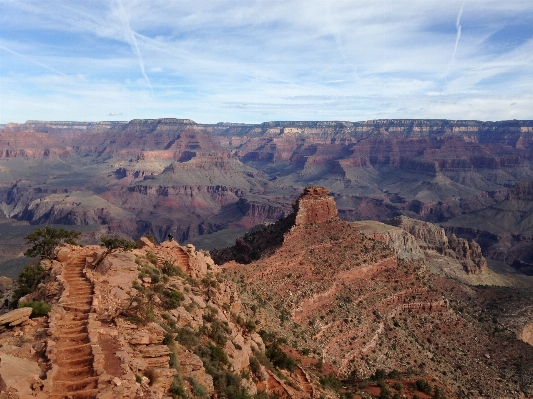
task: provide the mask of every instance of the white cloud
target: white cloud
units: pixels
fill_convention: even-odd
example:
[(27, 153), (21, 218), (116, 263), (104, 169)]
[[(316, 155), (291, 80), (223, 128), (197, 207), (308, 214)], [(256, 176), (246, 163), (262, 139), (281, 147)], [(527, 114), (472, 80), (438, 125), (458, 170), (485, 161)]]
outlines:
[[(494, 118), (516, 115), (520, 118), (533, 118), (531, 104), (533, 48), (530, 40), (517, 47), (495, 53), (489, 46), (492, 35), (506, 25), (530, 21), (533, 16), (533, 3), (515, 0), (504, 2), (493, 0), (467, 2), (461, 15), (463, 0), (363, 1), (321, 1), (275, 0), (248, 2), (225, 0), (202, 2), (155, 0), (149, 2), (138, 0), (76, 2), (55, 0), (52, 8), (46, 3), (3, 0), (0, 27), (1, 44), (12, 51), (2, 53), (1, 91), (11, 101), (1, 108), (0, 123), (30, 119), (98, 119), (120, 104), (124, 118), (172, 116), (190, 117), (204, 123), (225, 120), (261, 122), (266, 114), (273, 119), (351, 119), (400, 116), (396, 110), (405, 108), (405, 117)], [(20, 26), (28, 26), (32, 33), (22, 31)]]

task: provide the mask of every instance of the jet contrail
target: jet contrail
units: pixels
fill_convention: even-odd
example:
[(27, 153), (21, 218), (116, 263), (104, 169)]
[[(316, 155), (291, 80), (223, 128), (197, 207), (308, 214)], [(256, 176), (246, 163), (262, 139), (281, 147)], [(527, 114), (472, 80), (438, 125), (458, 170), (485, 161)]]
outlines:
[(48, 70), (60, 75), (67, 76), (66, 74), (55, 69), (44, 64), (34, 60), (31, 58), (19, 53), (12, 50), (0, 44), (0, 48), (8, 52), (25, 59), (32, 63), (40, 66)]
[(133, 31), (130, 26), (129, 22), (121, 0), (118, 0), (120, 15), (125, 28), (126, 39), (130, 45), (135, 55), (137, 56), (140, 68), (145, 81), (149, 86), (151, 91), (153, 92), (153, 88), (149, 79), (145, 72), (144, 62), (141, 54)]
[(458, 45), (459, 40), (461, 36), (461, 28), (460, 21), (462, 14), (465, 2), (463, 2), (459, 11), (456, 21), (456, 28), (457, 32), (455, 46), (453, 54), (445, 76), (445, 80), (447, 84), (447, 77), (450, 70), (455, 57)]

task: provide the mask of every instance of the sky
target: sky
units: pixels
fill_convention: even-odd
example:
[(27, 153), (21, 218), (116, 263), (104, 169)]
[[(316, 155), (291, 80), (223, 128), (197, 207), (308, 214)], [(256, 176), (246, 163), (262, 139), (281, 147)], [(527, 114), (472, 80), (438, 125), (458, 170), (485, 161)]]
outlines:
[(236, 122), (253, 123), (284, 120), (333, 120), (356, 121), (387, 118), (429, 118), (493, 120), (533, 119), (533, 1), (529, 0), (279, 0), (108, 0), (0, 0), (0, 123), (34, 120), (84, 121), (127, 120), (138, 118), (190, 118), (199, 123)]

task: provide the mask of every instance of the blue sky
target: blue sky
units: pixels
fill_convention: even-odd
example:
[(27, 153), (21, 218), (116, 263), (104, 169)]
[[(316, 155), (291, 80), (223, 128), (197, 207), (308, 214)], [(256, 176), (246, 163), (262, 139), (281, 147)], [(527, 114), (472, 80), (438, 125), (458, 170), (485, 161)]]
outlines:
[(70, 0), (0, 0), (0, 123), (23, 122), (29, 119), (94, 121), (168, 117), (190, 118), (203, 124), (224, 121), (253, 123), (276, 120), (364, 120), (382, 118), (433, 118), (490, 120), (533, 119), (533, 2), (526, 0), (387, 0), (350, 1), (332, 0), (195, 1), (147, 0), (74, 1)]

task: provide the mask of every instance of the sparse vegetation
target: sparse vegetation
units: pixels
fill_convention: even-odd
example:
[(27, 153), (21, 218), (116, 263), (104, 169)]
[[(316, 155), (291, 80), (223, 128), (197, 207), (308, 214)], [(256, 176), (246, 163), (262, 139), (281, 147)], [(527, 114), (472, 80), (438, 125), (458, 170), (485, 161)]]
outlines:
[(336, 392), (340, 392), (341, 388), (342, 388), (342, 384), (338, 377), (333, 374), (329, 374), (319, 379), (321, 385), (327, 388), (331, 389)]
[(32, 247), (23, 254), (28, 257), (35, 257), (39, 256), (42, 259), (51, 259), (55, 258), (54, 249), (59, 245), (63, 244), (80, 245), (76, 240), (81, 236), (81, 232), (63, 230), (63, 228), (57, 229), (46, 225), (44, 228), (38, 228), (33, 232), (24, 237), (27, 245), (32, 245)]
[(44, 302), (40, 301), (32, 301), (21, 304), (21, 307), (30, 307), (32, 308), (32, 312), (30, 316), (30, 318), (40, 317), (45, 316), (50, 312), (51, 308), (49, 305)]
[(419, 391), (427, 394), (431, 394), (433, 388), (429, 382), (424, 379), (417, 379), (415, 383), (415, 388)]
[(16, 307), (20, 298), (34, 291), (39, 283), (44, 277), (46, 273), (44, 268), (39, 264), (31, 264), (23, 268), (17, 280), (17, 286), (12, 297), (11, 307), (13, 308)]

